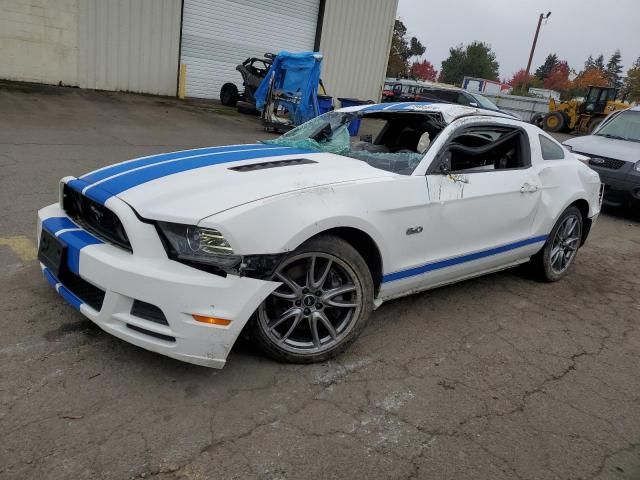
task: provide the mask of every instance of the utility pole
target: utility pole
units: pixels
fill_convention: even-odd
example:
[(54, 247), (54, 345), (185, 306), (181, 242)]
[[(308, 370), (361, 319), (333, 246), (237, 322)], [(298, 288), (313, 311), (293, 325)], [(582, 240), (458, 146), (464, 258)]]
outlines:
[(527, 66), (526, 71), (526, 78), (528, 79), (530, 72), (531, 65), (538, 38), (539, 33), (543, 19), (545, 20), (549, 18), (551, 14), (550, 10), (546, 15), (546, 16), (542, 13), (540, 14), (532, 46)]

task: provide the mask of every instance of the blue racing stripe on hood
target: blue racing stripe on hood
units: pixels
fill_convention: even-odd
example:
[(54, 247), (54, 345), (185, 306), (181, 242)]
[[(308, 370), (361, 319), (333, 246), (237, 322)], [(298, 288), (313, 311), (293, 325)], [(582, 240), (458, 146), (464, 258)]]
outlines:
[(255, 149), (260, 150), (278, 147), (262, 144), (250, 144), (246, 145), (210, 147), (172, 152), (168, 153), (156, 154), (109, 166), (105, 168), (84, 175), (78, 178), (87, 185), (103, 180), (109, 177), (141, 167), (169, 160), (200, 155), (238, 150), (238, 149), (249, 150)]
[[(217, 152), (207, 155), (198, 155), (191, 158), (179, 157), (173, 161), (169, 160), (162, 163), (158, 163), (111, 178), (94, 186), (90, 184), (84, 193), (89, 198), (103, 205), (109, 198), (127, 190), (163, 177), (191, 170), (225, 163), (284, 155), (306, 155), (319, 152), (309, 150), (286, 147), (268, 147), (263, 149), (238, 150), (226, 152)], [(72, 188), (82, 189), (83, 181), (72, 180), (69, 184)]]

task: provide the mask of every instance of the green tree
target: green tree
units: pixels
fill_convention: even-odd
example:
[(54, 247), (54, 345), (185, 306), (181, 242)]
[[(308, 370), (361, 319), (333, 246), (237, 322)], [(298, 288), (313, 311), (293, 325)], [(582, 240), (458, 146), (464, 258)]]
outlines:
[(546, 79), (551, 72), (559, 64), (559, 60), (557, 54), (549, 54), (546, 58), (544, 63), (537, 69), (534, 76), (540, 80)]
[(387, 76), (391, 77), (406, 78), (409, 71), (409, 58), (416, 56), (421, 56), (427, 50), (416, 37), (411, 37), (408, 41), (406, 37), (407, 29), (402, 20), (396, 19), (394, 24), (394, 28), (388, 62), (387, 71)]
[(587, 71), (593, 69), (595, 66), (595, 62), (592, 54), (590, 54), (588, 58), (585, 62), (584, 67), (584, 71)]
[(606, 69), (607, 76), (609, 80), (609, 86), (614, 87), (618, 89), (622, 86), (622, 78), (621, 74), (623, 70), (622, 63), (621, 65), (622, 57), (619, 49), (618, 48), (610, 58), (607, 64)]
[(457, 84), (461, 84), (465, 76), (479, 77), (494, 80), (498, 80), (499, 70), (499, 64), (496, 59), (495, 53), (491, 49), (490, 45), (478, 41), (474, 41), (465, 47), (462, 45), (450, 48), (450, 54), (448, 58), (442, 62), (439, 80), (446, 83)]
[(422, 56), (425, 52), (426, 51), (426, 47), (422, 45), (422, 43), (415, 37), (411, 37), (409, 45), (409, 51), (410, 57), (414, 56), (418, 57)]
[(598, 69), (604, 72), (606, 69), (605, 70), (604, 59), (604, 55), (602, 54), (600, 54), (596, 59), (594, 62), (594, 66)]
[(640, 102), (640, 56), (634, 63), (632, 67), (627, 71), (627, 74), (624, 80), (621, 94), (626, 100)]

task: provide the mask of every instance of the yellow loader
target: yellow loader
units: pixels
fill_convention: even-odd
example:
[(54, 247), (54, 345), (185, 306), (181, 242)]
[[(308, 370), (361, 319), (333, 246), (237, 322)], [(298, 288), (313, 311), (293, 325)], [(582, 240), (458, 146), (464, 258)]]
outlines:
[(605, 117), (614, 111), (630, 107), (626, 102), (616, 100), (617, 90), (612, 87), (589, 86), (587, 94), (584, 101), (572, 100), (557, 103), (552, 97), (549, 102), (549, 112), (542, 118), (542, 126), (544, 130), (552, 132), (573, 131), (584, 133), (591, 133)]

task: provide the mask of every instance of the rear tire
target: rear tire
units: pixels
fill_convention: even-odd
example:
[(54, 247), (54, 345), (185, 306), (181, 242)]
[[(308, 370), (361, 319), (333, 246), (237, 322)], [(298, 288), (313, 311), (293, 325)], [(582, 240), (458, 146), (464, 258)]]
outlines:
[(543, 121), (543, 126), (544, 130), (551, 132), (561, 132), (566, 128), (567, 124), (565, 117), (561, 112), (551, 112), (544, 116)]
[(225, 83), (221, 89), (220, 96), (220, 100), (223, 106), (235, 107), (239, 99), (239, 95), (237, 87), (232, 83)]
[(265, 354), (279, 361), (294, 363), (312, 363), (325, 361), (338, 355), (354, 342), (365, 327), (373, 308), (373, 283), (371, 274), (366, 263), (357, 251), (343, 239), (328, 235), (314, 238), (303, 244), (281, 262), (271, 280), (283, 283), (259, 307), (250, 324), (251, 335), (255, 342)]
[(535, 275), (540, 279), (547, 282), (556, 282), (566, 275), (574, 261), (581, 243), (584, 224), (581, 211), (576, 206), (570, 206), (561, 215), (554, 226), (542, 250), (531, 258), (530, 265)]
[(532, 124), (540, 128), (543, 128), (543, 124), (544, 114), (540, 113), (535, 113), (531, 120)]

